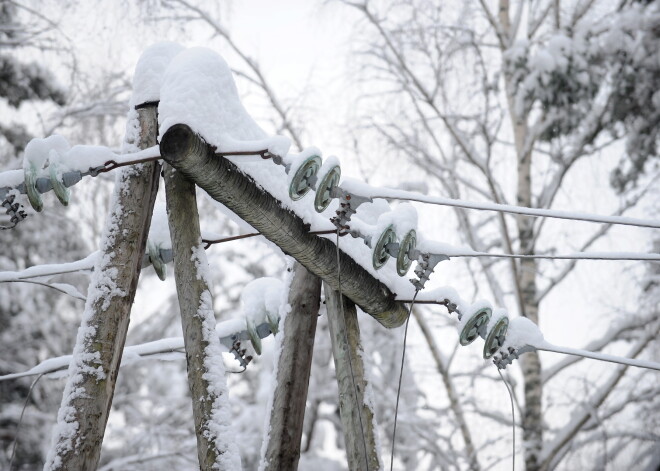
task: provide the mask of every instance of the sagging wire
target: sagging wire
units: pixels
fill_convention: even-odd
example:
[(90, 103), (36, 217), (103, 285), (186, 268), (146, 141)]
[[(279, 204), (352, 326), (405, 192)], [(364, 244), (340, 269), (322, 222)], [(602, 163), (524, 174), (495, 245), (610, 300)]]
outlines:
[[(355, 401), (357, 405), (358, 414), (365, 461), (365, 467), (366, 471), (369, 471), (369, 460), (364, 429), (362, 414), (362, 406), (359, 402), (358, 392), (356, 384), (352, 361), (352, 356), (348, 338), (347, 329), (343, 328), (343, 335), (346, 348), (347, 356), (353, 389), (355, 396)], [(337, 265), (338, 287), (339, 298), (338, 302), (340, 306), (340, 316), (345, 327), (345, 322), (344, 303), (341, 284), (341, 276), (340, 253), (339, 244), (340, 232), (339, 227), (336, 231), (336, 249)]]
[(18, 441), (18, 437), (21, 425), (23, 420), (24, 414), (26, 409), (32, 392), (37, 383), (45, 373), (41, 373), (32, 383), (30, 387), (24, 404), (20, 416), (19, 421), (17, 424), (13, 442), (11, 455), (9, 463), (9, 471), (11, 470), (15, 456)]
[(396, 400), (394, 422), (393, 426), (392, 443), (390, 466), (390, 470), (392, 471), (395, 451), (395, 442), (397, 425), (398, 413), (404, 367), (408, 330), (410, 319), (416, 298), (420, 290), (418, 288), (414, 294), (408, 313), (405, 325), (403, 343), (400, 369)]
[(509, 395), (511, 404), (512, 420), (512, 471), (515, 471), (515, 461), (516, 439), (515, 413), (514, 403), (514, 399), (512, 391), (509, 385), (503, 376), (501, 372), (500, 368), (496, 367), (499, 375), (506, 388)]
[[(233, 355), (243, 368), (247, 367), (253, 357), (247, 354), (247, 350), (241, 342), (250, 342), (256, 352), (255, 343), (259, 342), (256, 338), (263, 339), (278, 333), (277, 326), (278, 319), (270, 319), (252, 327), (232, 332), (224, 336), (219, 337), (220, 344), (227, 348), (227, 352)], [(124, 347), (124, 357), (137, 357), (144, 359), (170, 353), (185, 353), (185, 346), (182, 338), (171, 338)], [(63, 356), (48, 359), (26, 371), (4, 375), (0, 375), (0, 381), (11, 380), (29, 376), (46, 375), (67, 369), (71, 360), (71, 356)], [(177, 342), (172, 346), (172, 341)]]

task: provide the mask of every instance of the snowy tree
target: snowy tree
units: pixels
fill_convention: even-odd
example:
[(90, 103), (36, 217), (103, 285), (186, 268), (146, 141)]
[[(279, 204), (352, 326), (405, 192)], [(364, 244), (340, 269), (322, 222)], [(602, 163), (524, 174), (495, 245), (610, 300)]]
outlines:
[[(617, 194), (598, 207), (621, 215), (653, 200), (649, 186), (657, 169), (657, 36), (658, 6), (644, 2), (623, 2), (616, 7), (603, 2), (471, 2), (444, 7), (431, 2), (331, 2), (327, 8), (360, 22), (355, 34), (359, 52), (351, 59), (362, 82), (350, 78), (336, 103), (351, 108), (351, 126), (336, 138), (347, 150), (353, 141), (365, 177), (421, 192), (425, 188), (453, 197), (548, 208), (583, 205), (570, 198), (588, 161), (610, 180)], [(15, 83), (3, 88), (30, 102), (45, 102), (49, 112), (43, 135), (64, 130), (83, 144), (93, 137), (109, 147), (119, 143), (128, 98), (130, 58), (152, 40), (200, 38), (224, 56), (267, 133), (287, 135), (299, 150), (313, 143), (324, 120), (304, 120), (310, 108), (304, 91), (282, 87), (233, 30), (231, 7), (189, 0), (164, 0), (157, 2), (130, 2), (105, 10), (103, 24), (115, 15), (128, 31), (124, 39), (113, 28), (98, 27), (100, 42), (123, 45), (103, 76), (78, 81), (62, 95), (46, 95), (47, 69), (16, 60), (7, 74), (29, 85), (20, 93)], [(523, 385), (515, 363), (507, 377), (516, 391), (516, 413), (521, 412), (527, 469), (596, 468), (628, 464), (632, 453), (651, 467), (657, 458), (657, 383), (648, 373), (626, 369), (591, 369), (571, 357), (542, 366), (535, 352), (521, 357)], [(456, 343), (455, 320), (419, 304), (413, 311), (412, 338), (425, 342), (406, 357), (397, 431), (395, 469), (485, 469), (509, 464), (511, 419), (496, 398), (507, 394), (490, 364), (474, 360)], [(197, 469), (195, 430), (183, 354), (174, 351), (160, 358), (121, 367), (98, 469)], [(18, 312), (2, 331), (1, 374), (28, 368), (44, 358), (70, 353), (83, 306), (53, 289), (15, 283), (1, 286), (0, 314)], [(548, 326), (548, 304), (582, 267), (582, 263), (478, 258), (465, 263), (445, 262), (434, 276), (468, 292), (465, 297), (479, 294)], [(613, 229), (606, 224), (591, 232), (538, 219), (446, 210), (425, 213), (429, 219), (442, 219), (442, 228), (432, 238), (466, 243), (477, 250), (537, 255), (599, 247)], [(100, 176), (90, 187), (76, 186), (90, 201), (69, 211), (73, 221), (59, 208), (24, 221), (14, 232), (2, 232), (1, 271), (85, 257), (98, 237), (108, 197)], [(322, 305), (316, 331), (299, 469), (344, 469), (347, 463), (326, 308)], [(234, 244), (213, 245), (206, 251), (211, 267), (213, 306), (218, 320), (245, 319), (240, 296), (246, 284), (263, 276), (282, 277), (291, 263), (274, 245), (257, 238)], [(262, 458), (263, 420), (273, 383), (273, 346), (269, 339), (244, 373), (228, 375), (233, 431), (244, 469), (257, 469)], [(360, 328), (383, 454), (390, 452), (402, 346), (401, 330), (387, 330), (360, 312)], [(652, 356), (657, 332), (657, 275), (632, 267), (631, 277), (638, 276), (640, 307), (627, 305), (608, 317), (586, 348), (622, 352), (629, 356)], [(172, 277), (161, 284), (150, 267), (142, 272), (126, 345), (182, 335)], [(32, 394), (35, 403), (26, 410), (16, 463), (36, 468), (42, 461), (62, 384), (43, 377)], [(201, 232), (230, 237), (252, 231), (198, 190)], [(0, 415), (8, 420), (6, 451), (30, 383), (27, 379), (1, 383)], [(30, 136), (19, 127), (2, 121), (0, 131), (20, 151)], [(68, 237), (71, 225), (79, 223), (84, 237)], [(22, 15), (27, 18), (36, 5), (27, 2)], [(11, 20), (11, 34), (26, 28)], [(166, 220), (162, 204), (153, 219)], [(70, 282), (84, 292), (81, 282), (73, 276)], [(73, 9), (66, 22), (80, 21)], [(1, 170), (21, 166), (16, 159)], [(60, 50), (49, 56), (57, 64)], [(16, 2), (1, 6), (11, 12)], [(57, 321), (48, 315), (57, 307)]]
[[(39, 104), (58, 108), (66, 103), (66, 93), (50, 71), (40, 63), (19, 57), (44, 47), (53, 29), (35, 15), (26, 15), (19, 4), (4, 1), (0, 7), (0, 101), (7, 110), (0, 123), (0, 163), (4, 169), (21, 165), (19, 159), (28, 141), (36, 130), (33, 122), (18, 111)], [(41, 286), (49, 286), (49, 280), (35, 280), (25, 283), (4, 283), (0, 285), (0, 376), (51, 357), (66, 354), (76, 325), (75, 312), (81, 302)], [(49, 428), (55, 404), (44, 382), (36, 385), (30, 395), (25, 413), (23, 407), (31, 387), (31, 379), (0, 383), (0, 395), (2, 403), (0, 468), (9, 469), (10, 456), (14, 455), (13, 467), (24, 469), (41, 469), (45, 429)], [(0, 271), (18, 271), (34, 265), (57, 262), (67, 258), (82, 258), (89, 248), (85, 241), (73, 233), (65, 238), (57, 236), (70, 231), (70, 222), (64, 209), (58, 208), (48, 217), (48, 224), (30, 218), (14, 230), (2, 231), (0, 249)], [(80, 290), (84, 286), (85, 276), (72, 281)], [(7, 226), (10, 222), (3, 212), (0, 225)], [(16, 427), (24, 414), (20, 430)], [(18, 443), (14, 454), (13, 447), (15, 439)]]
[[(358, 47), (360, 72), (368, 91), (363, 99), (366, 107), (354, 114), (365, 117), (365, 126), (376, 133), (373, 139), (387, 142), (391, 155), (407, 160), (438, 181), (436, 187), (453, 198), (466, 197), (529, 207), (551, 208), (571, 186), (570, 182), (584, 160), (602, 161), (612, 169), (612, 182), (619, 191), (627, 190), (614, 214), (622, 214), (639, 203), (654, 175), (657, 140), (658, 41), (657, 28), (660, 12), (655, 2), (621, 2), (618, 6), (605, 2), (502, 2), (475, 1), (452, 7), (431, 2), (343, 2), (361, 13), (362, 47)], [(590, 433), (594, 416), (587, 412), (582, 421), (550, 425), (549, 418), (557, 398), (536, 352), (521, 357), (524, 386), (522, 413), (523, 448), (527, 470), (555, 468), (568, 453), (588, 446)], [(543, 220), (519, 216), (513, 221), (503, 215), (483, 217), (457, 210), (455, 216), (462, 239), (476, 250), (494, 249), (526, 255), (549, 253), (561, 250), (559, 242), (570, 241), (575, 249), (584, 250), (596, 245), (611, 229), (606, 225), (582, 237), (563, 236)], [(539, 323), (544, 301), (575, 269), (576, 261), (554, 266), (528, 258), (503, 266), (485, 259), (469, 267), (488, 287), (492, 296), (502, 304), (515, 304), (519, 314)], [(640, 326), (658, 317), (653, 310), (640, 318), (620, 315), (615, 328), (590, 347), (600, 349), (623, 337), (643, 344), (630, 354), (639, 355), (648, 344), (648, 333)], [(618, 392), (616, 385), (625, 372), (617, 370), (599, 386), (590, 386), (588, 403), (597, 408)], [(627, 158), (615, 166), (604, 161), (623, 141)], [(488, 417), (489, 412), (475, 406), (474, 411)], [(579, 404), (572, 413), (576, 414), (585, 407)], [(649, 447), (643, 438), (639, 446)], [(481, 465), (487, 466), (482, 452)]]

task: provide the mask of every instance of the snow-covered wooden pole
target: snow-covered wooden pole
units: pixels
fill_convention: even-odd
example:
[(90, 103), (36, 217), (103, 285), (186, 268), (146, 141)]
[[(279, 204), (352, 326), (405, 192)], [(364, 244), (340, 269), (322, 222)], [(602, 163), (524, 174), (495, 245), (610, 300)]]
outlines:
[(303, 425), (312, 359), (312, 355), (320, 301), (321, 280), (296, 262), (288, 297), (288, 303), (291, 309), (283, 320), (283, 329), (278, 340), (280, 346), (277, 364), (276, 385), (272, 393), (266, 448), (260, 469), (271, 470), (297, 470), (300, 454)]
[(348, 464), (351, 471), (369, 471), (382, 469), (373, 406), (373, 399), (366, 377), (356, 307), (354, 303), (324, 282), (324, 289), (332, 347), (339, 392), (339, 403), (341, 420), (344, 433)]
[[(160, 176), (160, 165), (155, 162), (128, 167), (118, 174), (110, 211), (103, 234), (99, 256), (91, 280), (81, 326), (79, 330), (60, 409), (45, 467), (46, 470), (96, 470), (128, 328), (130, 311), (134, 299)], [(128, 146), (143, 149), (156, 145), (157, 129), (157, 113), (155, 104), (130, 111), (126, 142)]]
[[(308, 227), (300, 217), (283, 207), (277, 199), (264, 190), (226, 158), (214, 156), (214, 150), (186, 124), (177, 124), (168, 128), (161, 139), (160, 148), (162, 158), (202, 188), (214, 199), (221, 202), (313, 273), (325, 281), (334, 289), (339, 289), (338, 265), (336, 247), (330, 240), (310, 234)], [(395, 301), (393, 293), (345, 253), (340, 251), (341, 277), (341, 288), (344, 294), (387, 328), (400, 326), (407, 319), (408, 311), (404, 305)], [(264, 165), (272, 164), (264, 161)]]
[(189, 387), (191, 393), (200, 470), (223, 470), (232, 471), (241, 469), (240, 457), (230, 429), (230, 408), (224, 368), (219, 340), (215, 328), (216, 324), (208, 274), (208, 263), (201, 237), (195, 190), (195, 185), (179, 172), (166, 165), (164, 173), (168, 215), (174, 260), (174, 270), (182, 323), (187, 364)]

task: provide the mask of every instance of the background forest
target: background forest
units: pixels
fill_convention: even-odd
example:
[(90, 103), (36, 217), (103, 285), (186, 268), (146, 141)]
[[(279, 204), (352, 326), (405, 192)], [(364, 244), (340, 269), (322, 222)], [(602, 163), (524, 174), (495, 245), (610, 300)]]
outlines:
[[(375, 0), (205, 2), (194, 0), (160, 0), (107, 2), (0, 0), (0, 171), (21, 168), (24, 149), (30, 138), (61, 134), (73, 144), (96, 144), (120, 149), (134, 68), (142, 50), (161, 39), (214, 49), (228, 61), (247, 110), (269, 134), (286, 134), (298, 149), (313, 145), (340, 158), (344, 174), (376, 185), (469, 200), (659, 219), (660, 4), (641, 0), (473, 0), (458, 2)], [(527, 353), (503, 374), (515, 392), (516, 465), (529, 471), (551, 469), (658, 469), (660, 462), (660, 376), (657, 372), (549, 353)], [(432, 278), (434, 286), (451, 285), (466, 300), (483, 298), (537, 323), (549, 341), (560, 345), (658, 361), (660, 357), (660, 265), (647, 262), (482, 258), (443, 261)], [(512, 460), (511, 415), (507, 391), (494, 366), (481, 358), (480, 347), (459, 347), (455, 319), (444, 308), (419, 305), (413, 310), (398, 418), (395, 469), (417, 470), (510, 469)], [(99, 470), (198, 469), (184, 356), (126, 365), (119, 376)], [(576, 252), (660, 252), (659, 230), (517, 216), (418, 204), (420, 231), (429, 239), (485, 252), (548, 256)], [(48, 280), (0, 283), (0, 376), (28, 369), (46, 359), (72, 353), (90, 274), (82, 272)], [(45, 194), (45, 211), (0, 234), (0, 274), (42, 264), (80, 260), (97, 249), (113, 185), (111, 173), (76, 184), (67, 209)], [(42, 469), (65, 382), (64, 377), (0, 381), (0, 469), (7, 469), (17, 441), (12, 469)], [(299, 469), (347, 469), (327, 322), (323, 306), (317, 328)], [(281, 277), (289, 261), (272, 245), (256, 238), (212, 246), (207, 252), (212, 269), (216, 319), (241, 318), (241, 291), (248, 282), (263, 276)], [(271, 338), (243, 374), (228, 374), (233, 427), (244, 469), (258, 469), (273, 359)], [(366, 360), (374, 392), (382, 453), (389, 458), (404, 329), (386, 330), (369, 316), (359, 315)], [(142, 272), (126, 345), (182, 335), (172, 274), (163, 282), (148, 267)], [(199, 193), (201, 228), (226, 236), (244, 233), (245, 228)], [(75, 286), (79, 295), (58, 288), (60, 281)]]

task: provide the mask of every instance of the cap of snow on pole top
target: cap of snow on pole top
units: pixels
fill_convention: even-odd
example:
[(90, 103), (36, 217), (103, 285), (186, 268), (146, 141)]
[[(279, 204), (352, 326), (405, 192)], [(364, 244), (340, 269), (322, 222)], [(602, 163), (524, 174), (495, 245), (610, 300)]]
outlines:
[(132, 82), (133, 88), (130, 104), (132, 108), (138, 106), (148, 103), (155, 103), (159, 101), (160, 97), (160, 90), (164, 74), (166, 69), (174, 57), (186, 48), (175, 42), (163, 41), (154, 44), (145, 49), (137, 62)]
[[(170, 127), (180, 124), (186, 124), (207, 143), (215, 147), (218, 153), (224, 153), (266, 150), (273, 154), (283, 156), (287, 154), (290, 146), (290, 139), (280, 136), (270, 137), (262, 130), (247, 112), (241, 103), (231, 70), (224, 59), (213, 50), (201, 47), (187, 49), (175, 56), (164, 72), (160, 92), (159, 115), (159, 142)], [(252, 157), (240, 157), (241, 162), (262, 160), (259, 155)]]

